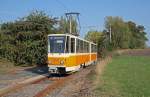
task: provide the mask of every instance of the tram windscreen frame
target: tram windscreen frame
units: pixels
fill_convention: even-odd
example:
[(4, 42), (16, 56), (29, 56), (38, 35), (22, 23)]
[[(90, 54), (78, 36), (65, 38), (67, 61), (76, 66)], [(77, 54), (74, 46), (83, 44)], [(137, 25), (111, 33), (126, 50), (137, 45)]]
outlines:
[(49, 52), (52, 53), (64, 53), (65, 52), (65, 48), (66, 36), (49, 36), (49, 45), (50, 47)]

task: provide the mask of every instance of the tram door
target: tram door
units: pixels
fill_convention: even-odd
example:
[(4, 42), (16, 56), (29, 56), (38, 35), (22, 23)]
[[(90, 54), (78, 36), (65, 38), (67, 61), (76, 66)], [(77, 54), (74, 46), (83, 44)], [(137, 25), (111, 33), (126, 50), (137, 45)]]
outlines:
[(71, 42), (70, 41), (71, 44), (71, 53), (75, 53), (75, 38), (70, 37), (72, 38), (70, 38)]
[(70, 59), (70, 63), (72, 66), (76, 66), (76, 56), (74, 56), (75, 50), (75, 38), (71, 37), (70, 38), (70, 51), (71, 55), (74, 55), (72, 56), (71, 57)]
[(66, 53), (75, 53), (75, 38), (68, 36), (67, 35), (66, 48)]

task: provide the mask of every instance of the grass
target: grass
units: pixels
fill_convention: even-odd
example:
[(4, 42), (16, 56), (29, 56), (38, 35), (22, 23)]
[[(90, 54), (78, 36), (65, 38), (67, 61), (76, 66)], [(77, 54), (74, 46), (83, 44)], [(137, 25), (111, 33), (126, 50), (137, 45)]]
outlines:
[[(113, 57), (112, 62), (107, 65), (104, 70), (102, 76), (101, 74), (100, 80), (96, 86), (95, 92), (101, 97), (150, 97), (150, 57), (140, 56), (126, 56), (120, 55), (122, 56), (117, 56)], [(98, 74), (97, 76), (99, 76)]]

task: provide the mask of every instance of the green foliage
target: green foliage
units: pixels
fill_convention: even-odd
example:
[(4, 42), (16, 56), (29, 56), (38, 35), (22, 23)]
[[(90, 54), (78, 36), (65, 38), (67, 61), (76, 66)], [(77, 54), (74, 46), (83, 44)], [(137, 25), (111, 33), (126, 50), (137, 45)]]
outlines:
[[(69, 20), (67, 20), (63, 17), (61, 17), (58, 23), (58, 27), (59, 26), (57, 30), (56, 28), (57, 32), (58, 33), (70, 33), (70, 24)], [(72, 33), (70, 34), (76, 35), (78, 31), (77, 27), (77, 23), (76, 20), (72, 19), (71, 21), (72, 25)]]
[(97, 44), (98, 50), (97, 50), (99, 54), (101, 57), (105, 56), (105, 50), (106, 52), (105, 48), (107, 44), (107, 42), (105, 42), (106, 38), (105, 37), (105, 33), (98, 31), (90, 31), (85, 35), (85, 39), (89, 41), (93, 42)]
[(104, 34), (102, 32), (94, 31), (90, 31), (86, 34), (85, 38), (86, 40), (91, 41), (95, 43), (98, 43), (99, 39), (102, 38), (102, 34)]
[(65, 33), (69, 33), (69, 29), (67, 28), (69, 28), (69, 24), (67, 20), (63, 17), (61, 17), (59, 22), (59, 26), (57, 30), (58, 30), (57, 33), (63, 33), (61, 34)]
[[(96, 43), (97, 43), (98, 47), (98, 52), (102, 57), (106, 55), (107, 53), (108, 52), (117, 49), (126, 49), (131, 48), (129, 49), (140, 48), (145, 48), (146, 46), (146, 44), (145, 44), (147, 40), (146, 36), (146, 32), (143, 31), (145, 30), (144, 26), (140, 25), (137, 25), (133, 22), (132, 21), (126, 22), (121, 18), (120, 17), (116, 17), (108, 16), (110, 17), (106, 17), (105, 22), (105, 28), (103, 32), (101, 33), (100, 33), (97, 31), (90, 31), (86, 34), (85, 39), (92, 41)], [(110, 29), (111, 31), (111, 41), (110, 38)]]
[(144, 26), (140, 25), (137, 25), (133, 22), (132, 21), (126, 22), (121, 18), (120, 17), (116, 17), (108, 16), (110, 17), (106, 17), (105, 25), (105, 29), (109, 32), (110, 28), (111, 28), (112, 36), (112, 40), (111, 45), (112, 43), (112, 48), (124, 48), (122, 49), (127, 48), (145, 48), (146, 45), (145, 44), (146, 40), (147, 42), (146, 33), (143, 31), (145, 30)]
[(2, 57), (6, 58), (19, 65), (20, 64), (30, 64), (28, 65), (37, 64), (45, 64), (47, 60), (47, 35), (51, 33), (55, 33), (54, 28), (56, 21), (54, 18), (47, 16), (44, 12), (40, 11), (35, 11), (31, 13), (26, 17), (24, 17), (14, 22), (10, 22), (2, 24), (1, 26), (0, 39), (1, 37), (0, 46), (0, 57)]
[(130, 48), (145, 48), (146, 44), (145, 46), (145, 41), (147, 41), (146, 34), (147, 33), (143, 31), (145, 30), (144, 26), (140, 25), (137, 26), (134, 22), (130, 21), (128, 22), (127, 23), (129, 28), (131, 32), (131, 39), (130, 44)]
[(111, 45), (112, 43), (112, 48), (129, 48), (130, 39), (131, 35), (131, 32), (129, 30), (128, 25), (124, 22), (122, 18), (118, 17), (113, 17), (109, 16), (111, 17), (106, 17), (105, 26), (107, 31), (109, 31), (111, 27), (111, 33), (112, 31), (111, 36), (112, 34), (112, 38), (111, 41), (112, 39)]

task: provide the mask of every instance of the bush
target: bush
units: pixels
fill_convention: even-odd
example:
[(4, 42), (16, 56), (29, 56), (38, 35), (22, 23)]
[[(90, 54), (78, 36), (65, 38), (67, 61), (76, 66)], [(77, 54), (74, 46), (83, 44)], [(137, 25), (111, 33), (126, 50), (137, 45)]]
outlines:
[(1, 41), (0, 42), (0, 57), (5, 58), (13, 62), (17, 65), (26, 64), (30, 65), (37, 64), (46, 64), (47, 60), (47, 35), (53, 32), (54, 27), (53, 27), (55, 24), (55, 20), (47, 16), (42, 12), (34, 11), (36, 12), (32, 12), (29, 16), (23, 18), (18, 21), (7, 23), (2, 24), (1, 28), (0, 37)]

